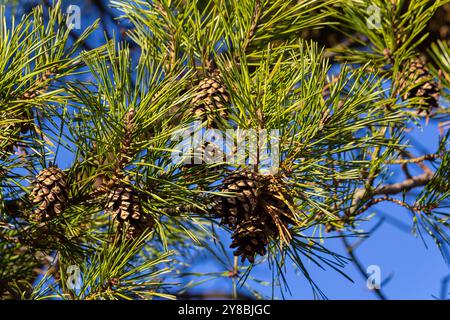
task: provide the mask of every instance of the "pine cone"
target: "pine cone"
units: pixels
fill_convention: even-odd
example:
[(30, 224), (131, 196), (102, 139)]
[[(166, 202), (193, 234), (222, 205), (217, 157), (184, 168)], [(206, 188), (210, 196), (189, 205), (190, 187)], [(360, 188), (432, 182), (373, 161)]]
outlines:
[(130, 186), (118, 186), (109, 194), (107, 209), (113, 213), (113, 218), (114, 218), (121, 222), (129, 220), (139, 220), (141, 216), (141, 208), (138, 195), (134, 191)]
[(439, 92), (440, 92), (439, 87), (437, 83), (433, 78), (425, 64), (422, 59), (418, 58), (418, 59), (412, 61), (409, 66), (409, 69), (406, 73), (406, 79), (403, 79), (400, 84), (402, 91), (413, 83), (413, 88), (408, 90), (407, 92), (403, 94), (403, 99), (407, 99), (412, 98), (419, 97), (422, 103), (427, 105), (420, 108), (425, 111), (429, 114), (432, 108), (438, 108)]
[(281, 238), (285, 240), (290, 240), (288, 225), (295, 223), (293, 216), (289, 208), (280, 197), (291, 201), (283, 187), (281, 180), (273, 176), (265, 176), (247, 171), (239, 171), (231, 174), (223, 181), (222, 192), (232, 192), (234, 196), (222, 198), (215, 210), (219, 212), (219, 216), (222, 218), (221, 223), (226, 225), (233, 230), (231, 248), (237, 248), (234, 254), (241, 257), (242, 261), (248, 260), (253, 263), (256, 254), (266, 255), (266, 247), (272, 239)]
[(121, 232), (125, 231), (125, 238), (128, 239), (134, 239), (138, 238), (147, 230), (151, 230), (156, 222), (151, 218), (149, 219), (146, 215), (142, 215), (140, 219), (137, 221), (133, 220), (119, 224), (119, 229)]
[(147, 228), (151, 229), (154, 225), (154, 221), (143, 214), (139, 196), (135, 190), (131, 186), (124, 184), (120, 184), (112, 188), (112, 192), (108, 196), (107, 210), (113, 214), (113, 218), (119, 222), (119, 231), (126, 230), (126, 239), (133, 239), (140, 236)]
[(37, 206), (33, 213), (33, 220), (40, 221), (44, 221), (60, 215), (67, 205), (68, 199), (66, 176), (64, 172), (55, 166), (51, 166), (51, 167), (44, 169), (37, 175), (36, 179), (33, 183), (34, 187), (31, 193), (30, 198), (34, 206)]
[(183, 163), (183, 168), (191, 168), (203, 164), (211, 164), (220, 162), (224, 161), (224, 157), (223, 152), (219, 146), (214, 143), (209, 142), (205, 142), (201, 144), (192, 146), (189, 151), (189, 157), (186, 159), (191, 163)]
[(257, 215), (253, 215), (244, 220), (237, 225), (232, 237), (233, 241), (229, 248), (237, 248), (233, 255), (237, 256), (241, 256), (241, 260), (243, 263), (246, 259), (253, 264), (256, 254), (263, 256), (268, 252), (266, 248), (270, 241), (270, 237), (273, 237), (276, 233), (276, 226), (269, 220), (267, 216), (263, 217), (263, 218)]
[(192, 114), (202, 122), (206, 121), (208, 128), (217, 127), (217, 123), (223, 118), (227, 118), (227, 113), (226, 111), (230, 98), (221, 80), (218, 72), (216, 70), (211, 77), (207, 77), (199, 82), (197, 95), (190, 101), (193, 107)]
[(231, 228), (235, 227), (238, 222), (241, 218), (250, 216), (255, 210), (260, 192), (261, 184), (256, 174), (248, 171), (242, 171), (233, 173), (223, 180), (223, 185), (222, 192), (231, 193), (233, 194), (228, 197), (223, 197), (219, 209), (222, 219), (221, 223), (227, 225)]

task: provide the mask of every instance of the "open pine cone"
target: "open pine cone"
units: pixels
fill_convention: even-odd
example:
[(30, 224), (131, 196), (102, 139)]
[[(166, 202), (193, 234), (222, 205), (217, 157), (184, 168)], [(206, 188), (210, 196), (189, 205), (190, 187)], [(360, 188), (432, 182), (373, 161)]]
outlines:
[(44, 169), (37, 175), (35, 180), (33, 183), (34, 187), (30, 195), (30, 199), (35, 206), (37, 206), (33, 213), (32, 219), (38, 221), (42, 221), (50, 219), (60, 215), (67, 205), (68, 199), (68, 190), (65, 173), (60, 169), (55, 166), (51, 166)]
[(119, 232), (126, 231), (126, 239), (134, 239), (138, 237), (147, 229), (151, 229), (154, 225), (154, 220), (146, 216), (142, 211), (141, 200), (137, 192), (130, 185), (118, 183), (112, 186), (108, 196), (107, 209), (112, 214), (114, 219), (118, 221), (119, 225)]

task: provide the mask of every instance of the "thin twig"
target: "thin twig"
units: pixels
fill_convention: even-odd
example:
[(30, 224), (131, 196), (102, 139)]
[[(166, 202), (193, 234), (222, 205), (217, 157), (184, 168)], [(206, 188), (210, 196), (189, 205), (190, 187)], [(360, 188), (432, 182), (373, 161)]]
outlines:
[(425, 161), (433, 161), (442, 158), (442, 156), (437, 154), (427, 154), (419, 157), (404, 159), (400, 159), (388, 161), (388, 164), (404, 164), (413, 163), (417, 164), (422, 162)]
[[(353, 198), (352, 205), (347, 215), (352, 217), (355, 213), (359, 204), (365, 199), (373, 197), (377, 195), (394, 195), (399, 193), (406, 192), (412, 189), (417, 187), (424, 186), (429, 182), (434, 175), (432, 172), (426, 172), (422, 174), (405, 180), (397, 183), (385, 185), (369, 190), (363, 188), (356, 191)], [(360, 210), (357, 211), (360, 212)]]
[[(360, 261), (357, 257), (352, 246), (348, 241), (345, 235), (341, 232), (340, 231), (342, 241), (345, 247), (347, 252), (352, 260), (352, 261), (356, 268), (365, 280), (367, 277), (366, 271), (363, 267), (361, 262)], [(385, 295), (381, 290), (381, 289), (374, 288), (373, 290), (380, 300), (387, 300), (386, 296)]]
[(366, 211), (371, 207), (379, 203), (386, 201), (391, 202), (408, 209), (409, 210), (413, 211), (418, 212), (425, 210), (429, 210), (430, 209), (429, 205), (428, 207), (422, 206), (416, 206), (410, 205), (407, 203), (398, 199), (392, 198), (387, 196), (383, 196), (385, 197), (371, 199), (355, 214), (358, 215)]

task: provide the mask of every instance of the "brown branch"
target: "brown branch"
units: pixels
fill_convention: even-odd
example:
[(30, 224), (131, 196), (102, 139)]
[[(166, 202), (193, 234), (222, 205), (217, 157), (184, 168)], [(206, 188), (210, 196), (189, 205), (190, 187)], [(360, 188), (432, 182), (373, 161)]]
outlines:
[(384, 197), (382, 198), (375, 198), (370, 200), (359, 209), (354, 215), (357, 216), (368, 210), (371, 207), (381, 202), (386, 201), (386, 198)]
[[(431, 169), (422, 161), (419, 161), (415, 163), (426, 173), (430, 173), (431, 174), (433, 173)], [(402, 153), (408, 157), (410, 159), (414, 159), (415, 157), (409, 152), (405, 150), (403, 150)], [(427, 157), (427, 155), (424, 156)]]
[(386, 201), (391, 202), (408, 209), (409, 210), (413, 211), (418, 212), (425, 210), (429, 210), (431, 208), (428, 206), (416, 206), (410, 205), (407, 203), (398, 199), (393, 198), (386, 196), (383, 197), (370, 199), (356, 214), (357, 215), (361, 214), (366, 211), (371, 207), (379, 203)]
[(430, 181), (434, 174), (432, 173), (426, 172), (422, 174), (403, 181), (402, 182), (386, 185), (376, 188), (370, 192), (373, 195), (378, 195), (383, 194), (390, 195), (397, 194), (403, 192), (408, 191), (416, 187), (424, 186)]
[[(377, 195), (394, 195), (399, 193), (406, 192), (412, 189), (417, 187), (424, 186), (430, 181), (434, 174), (431, 172), (426, 172), (422, 174), (405, 180), (397, 183), (385, 185), (369, 190), (365, 188), (360, 189), (356, 191), (353, 198), (352, 205), (348, 212), (346, 213), (347, 218), (355, 215), (357, 208), (360, 203), (366, 199), (371, 198)], [(360, 212), (360, 210), (357, 211)]]
[(233, 269), (231, 273), (230, 272), (230, 277), (232, 280), (233, 291), (232, 294), (233, 299), (235, 300), (238, 298), (238, 294), (236, 280), (239, 274), (239, 261), (237, 256), (235, 256), (234, 259), (233, 265)]
[(412, 176), (409, 170), (408, 165), (407, 163), (403, 163), (402, 165), (401, 163), (401, 168), (404, 173), (408, 179), (412, 178)]

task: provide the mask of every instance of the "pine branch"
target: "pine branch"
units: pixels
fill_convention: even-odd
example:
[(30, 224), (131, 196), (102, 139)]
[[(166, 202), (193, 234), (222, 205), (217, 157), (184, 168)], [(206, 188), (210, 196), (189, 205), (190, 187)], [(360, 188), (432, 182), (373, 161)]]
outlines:
[[(437, 99), (437, 86), (432, 76), (439, 79), (443, 97), (448, 90), (449, 50), (445, 43), (433, 45), (432, 54), (437, 68), (412, 62), (419, 44), (425, 42), (423, 31), (431, 15), (444, 1), (413, 0), (397, 4), (375, 0), (382, 12), (381, 30), (367, 27), (367, 6), (362, 2), (318, 0), (310, 1), (207, 1), (206, 7), (194, 0), (167, 1), (115, 0), (111, 5), (122, 12), (118, 19), (131, 25), (130, 38), (140, 50), (133, 50), (114, 39), (86, 53), (81, 50), (98, 22), (78, 35), (67, 28), (60, 1), (51, 6), (47, 0), (48, 15), (40, 6), (18, 23), (8, 25), (4, 10), (0, 8), (0, 70), (3, 76), (0, 80), (1, 189), (0, 254), (2, 294), (21, 298), (114, 299), (175, 298), (166, 292), (178, 292), (180, 297), (190, 298), (190, 281), (182, 291), (174, 291), (169, 279), (195, 275), (202, 278), (208, 273), (170, 273), (190, 263), (188, 258), (204, 249), (221, 264), (222, 272), (212, 272), (209, 276), (233, 281), (233, 293), (211, 293), (214, 297), (240, 298), (239, 284), (258, 297), (250, 286), (258, 281), (251, 274), (253, 266), (273, 267), (271, 281), (283, 294), (290, 291), (285, 268), (292, 262), (309, 283), (315, 298), (325, 296), (311, 276), (310, 267), (328, 267), (349, 278), (342, 269), (348, 259), (326, 248), (322, 228), (351, 229), (358, 216), (381, 202), (392, 202), (412, 211), (414, 226), (430, 234), (440, 249), (447, 241), (448, 219), (446, 209), (449, 195), (448, 144), (450, 137), (444, 125), (440, 127), (439, 150), (415, 156), (406, 145), (406, 132), (421, 121), (424, 104), (419, 96), (409, 97), (412, 90), (429, 92)], [(233, 137), (232, 151), (237, 151), (243, 141), (262, 143), (264, 130), (270, 138), (270, 152), (278, 151), (279, 159), (266, 159), (264, 151), (245, 149), (239, 162), (210, 164), (205, 161), (188, 167), (173, 160), (192, 136), (185, 132), (198, 117), (198, 109), (208, 115), (201, 133), (212, 127)], [(317, 43), (297, 40), (305, 31), (336, 24), (335, 18), (349, 25), (335, 25), (341, 42), (333, 52), (352, 64), (340, 66), (338, 73)], [(27, 198), (39, 197), (51, 203), (60, 194), (65, 208), (38, 224), (28, 216), (38, 206)], [(33, 180), (52, 163), (61, 165), (68, 182), (57, 186), (51, 179), (35, 190)], [(82, 270), (82, 289), (75, 291), (67, 288), (67, 267), (77, 265)], [(342, 240), (361, 275), (366, 272), (346, 238)], [(446, 120), (445, 107), (436, 107), (425, 115)], [(407, 178), (393, 183), (387, 178), (397, 173), (395, 165), (400, 165)], [(226, 244), (230, 234), (236, 257), (233, 262)], [(143, 232), (129, 240), (127, 225)], [(56, 255), (57, 261), (50, 265), (41, 251)], [(422, 189), (416, 201), (409, 205), (414, 189)], [(424, 173), (414, 176), (411, 165), (419, 166)], [(10, 142), (25, 151), (16, 156)], [(277, 169), (265, 174), (271, 160)], [(101, 1), (93, 1), (96, 8), (106, 9)], [(262, 135), (241, 137), (252, 130)], [(413, 69), (423, 78), (415, 83)], [(32, 124), (34, 129), (21, 130), (23, 124)], [(140, 221), (153, 221), (141, 229)], [(47, 270), (40, 282), (35, 276)], [(21, 279), (34, 283), (21, 286)], [(46, 211), (53, 208), (41, 201)], [(400, 79), (409, 79), (403, 88)]]
[(380, 186), (372, 189), (367, 190), (365, 188), (357, 190), (354, 194), (352, 205), (347, 216), (349, 217), (354, 215), (356, 209), (362, 201), (363, 201), (377, 195), (393, 195), (406, 192), (414, 188), (418, 187), (422, 187), (426, 185), (432, 178), (434, 174), (433, 173), (425, 172), (425, 173), (397, 183)]
[(407, 179), (401, 182), (382, 186), (376, 188), (370, 193), (374, 195), (383, 194), (391, 195), (396, 194), (403, 192), (406, 192), (414, 188), (426, 185), (430, 181), (434, 174), (427, 172), (420, 175), (414, 177), (410, 179)]

